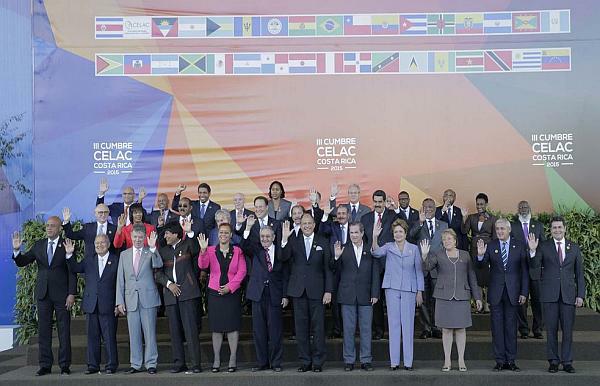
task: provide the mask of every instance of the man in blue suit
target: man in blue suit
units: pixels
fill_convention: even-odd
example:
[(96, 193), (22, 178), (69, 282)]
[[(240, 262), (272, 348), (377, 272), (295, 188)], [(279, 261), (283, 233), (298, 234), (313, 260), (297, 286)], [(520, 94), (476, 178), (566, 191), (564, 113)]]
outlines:
[[(204, 221), (204, 226), (205, 234), (209, 234), (212, 229), (216, 227), (215, 217), (214, 217), (217, 210), (221, 209), (220, 204), (210, 200), (211, 188), (209, 184), (205, 183), (200, 183), (197, 190), (198, 194), (198, 200), (190, 200), (193, 208), (191, 213), (194, 216)], [(172, 204), (172, 210), (179, 211), (179, 202), (181, 197), (181, 193), (186, 189), (186, 185), (180, 185), (177, 189)]]
[(68, 207), (63, 209), (63, 228), (65, 232), (65, 237), (72, 240), (83, 240), (85, 246), (84, 253), (86, 258), (90, 258), (94, 255), (95, 249), (95, 244), (96, 236), (100, 234), (104, 234), (108, 236), (109, 240), (109, 249), (111, 253), (116, 253), (113, 243), (116, 230), (116, 225), (112, 224), (107, 221), (110, 211), (107, 205), (103, 204), (98, 204), (96, 207), (94, 212), (96, 220), (97, 221), (83, 224), (82, 228), (76, 231), (73, 230), (70, 222), (71, 212)]
[(490, 280), (488, 290), (488, 300), (490, 304), (491, 314), (492, 341), (496, 364), (493, 370), (498, 371), (504, 370), (521, 371), (516, 364), (517, 340), (518, 308), (525, 303), (528, 295), (529, 275), (528, 271), (526, 246), (510, 236), (511, 226), (508, 220), (501, 218), (495, 222), (495, 229), (498, 238), (486, 245), (482, 240), (477, 241), (478, 265), (490, 265)]
[(87, 369), (84, 374), (94, 374), (100, 372), (101, 351), (102, 341), (104, 341), (106, 352), (107, 362), (105, 370), (107, 374), (114, 374), (118, 366), (118, 355), (116, 335), (117, 327), (117, 322), (115, 301), (116, 293), (116, 281), (119, 257), (109, 251), (110, 240), (106, 234), (98, 234), (94, 240), (95, 253), (79, 262), (73, 257), (74, 245), (71, 240), (65, 240), (65, 246), (67, 263), (72, 272), (85, 274), (85, 286), (82, 306), (82, 310), (86, 314), (87, 328)]
[(281, 372), (282, 352), (282, 308), (286, 307), (288, 303), (286, 295), (289, 272), (288, 264), (281, 262), (281, 247), (274, 244), (275, 238), (275, 232), (270, 226), (266, 225), (259, 231), (261, 247), (259, 248), (249, 240), (250, 230), (256, 220), (253, 215), (248, 219), (247, 227), (244, 232), (241, 244), (245, 254), (249, 259), (251, 266), (246, 292), (246, 298), (252, 302), (252, 317), (253, 335), (257, 358), (257, 366), (252, 368), (253, 372), (271, 369), (276, 372)]

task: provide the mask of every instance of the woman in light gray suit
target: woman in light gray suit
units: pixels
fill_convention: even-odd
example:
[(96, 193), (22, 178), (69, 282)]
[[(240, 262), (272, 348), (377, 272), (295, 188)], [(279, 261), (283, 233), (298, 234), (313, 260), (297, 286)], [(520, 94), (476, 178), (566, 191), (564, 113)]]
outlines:
[(283, 221), (289, 218), (292, 205), (290, 201), (285, 199), (285, 191), (283, 186), (281, 182), (277, 181), (273, 181), (269, 187), (269, 195), (268, 193), (270, 199), (268, 203), (268, 216), (277, 220)]
[(443, 250), (430, 250), (429, 240), (425, 239), (420, 242), (422, 256), (425, 270), (437, 269), (438, 275), (433, 295), (436, 299), (435, 314), (435, 323), (437, 327), (442, 329), (442, 336), (445, 359), (442, 371), (446, 372), (451, 370), (451, 353), (454, 333), (456, 336), (456, 342), (458, 354), (459, 371), (467, 371), (464, 359), (464, 354), (466, 342), (466, 328), (472, 325), (470, 305), (471, 297), (475, 298), (478, 310), (482, 309), (481, 290), (477, 284), (477, 280), (472, 261), (468, 252), (457, 249), (457, 235), (453, 229), (446, 229), (441, 233)]
[[(385, 258), (385, 271), (382, 286), (385, 290), (387, 302), (387, 312), (389, 331), (390, 370), (399, 370), (401, 334), (402, 339), (404, 358), (404, 369), (413, 371), (413, 353), (415, 304), (419, 307), (422, 303), (422, 292), (424, 288), (424, 281), (421, 257), (418, 246), (405, 241), (408, 230), (408, 224), (403, 219), (397, 219), (392, 224), (394, 242), (389, 242), (380, 247), (373, 250), (372, 255), (376, 258)], [(382, 229), (381, 224), (376, 223), (373, 232), (373, 246), (378, 246), (377, 240)]]

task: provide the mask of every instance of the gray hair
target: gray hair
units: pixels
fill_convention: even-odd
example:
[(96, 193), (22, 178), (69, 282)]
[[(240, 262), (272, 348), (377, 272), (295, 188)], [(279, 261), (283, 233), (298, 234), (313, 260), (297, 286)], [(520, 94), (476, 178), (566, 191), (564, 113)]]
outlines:
[(496, 220), (495, 225), (498, 226), (502, 225), (506, 227), (508, 230), (509, 232), (511, 229), (511, 225), (509, 221), (505, 218), (500, 218)]

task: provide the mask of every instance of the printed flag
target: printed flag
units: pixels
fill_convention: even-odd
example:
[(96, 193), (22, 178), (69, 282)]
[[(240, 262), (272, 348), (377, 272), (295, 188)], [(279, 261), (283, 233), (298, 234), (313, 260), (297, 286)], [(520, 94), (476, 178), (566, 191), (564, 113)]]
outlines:
[(264, 74), (275, 74), (275, 54), (273, 53), (262, 53), (261, 56), (261, 73)]
[(215, 54), (204, 55), (206, 54), (179, 54), (179, 73), (185, 75), (195, 75), (200, 74), (215, 73), (214, 68), (215, 58)]
[(400, 73), (421, 72), (428, 72), (428, 52), (400, 52)]
[(214, 73), (218, 75), (233, 74), (233, 54), (214, 54), (213, 62), (214, 64)]
[(456, 14), (456, 34), (482, 34), (484, 29), (483, 20), (483, 13), (478, 13), (462, 14)]
[(455, 34), (455, 14), (427, 14), (427, 35), (451, 34)]
[(288, 54), (286, 53), (282, 54), (275, 54), (275, 73), (278, 74), (289, 74), (289, 71)]
[(312, 53), (289, 53), (288, 58), (289, 74), (313, 73), (317, 73), (317, 65), (316, 54)]
[(179, 56), (176, 54), (153, 54), (151, 57), (152, 74), (162, 75), (175, 74), (179, 73)]
[(181, 37), (187, 38), (206, 37), (206, 17), (184, 16), (180, 16), (178, 22), (178, 36)]
[(435, 52), (428, 52), (428, 68), (429, 72), (444, 73), (455, 72), (455, 52), (448, 52), (439, 51)]
[(123, 55), (96, 55), (96, 75), (124, 75), (123, 60)]
[(151, 74), (151, 55), (124, 55), (124, 75), (132, 75)]
[(540, 17), (541, 15), (541, 32), (557, 33), (570, 31), (570, 10), (552, 10), (550, 11), (542, 11)]
[(101, 39), (124, 38), (123, 29), (124, 19), (121, 17), (96, 17), (95, 22), (95, 39)]
[(484, 62), (484, 72), (491, 72), (512, 71), (512, 51), (508, 50), (489, 50), (485, 51)]
[(289, 16), (288, 24), (289, 32), (289, 36), (315, 36), (316, 32), (316, 16)]
[(261, 53), (240, 53), (238, 54), (233, 54), (233, 74), (261, 74)]
[(401, 14), (399, 18), (399, 29), (401, 35), (425, 35), (427, 32), (427, 14)]
[(493, 12), (489, 13), (485, 12), (484, 15), (484, 34), (510, 34), (512, 31), (512, 18), (511, 13), (507, 12)]
[(178, 37), (178, 21), (176, 17), (152, 17), (152, 37), (156, 38), (169, 37)]
[(399, 72), (399, 52), (379, 52), (372, 54), (372, 67), (371, 72), (390, 72), (395, 73)]
[(345, 15), (344, 18), (344, 35), (371, 35), (371, 15)]
[(542, 50), (542, 70), (569, 70), (571, 67), (570, 61), (571, 53), (569, 48), (564, 48), (562, 49), (546, 49)]
[(206, 17), (206, 36), (213, 37), (230, 37), (234, 36), (234, 22), (233, 17), (224, 17)]
[(372, 35), (398, 35), (399, 31), (399, 19), (398, 15), (373, 15), (372, 18)]
[(456, 72), (483, 72), (484, 68), (484, 62), (483, 51), (459, 51), (455, 53), (456, 63), (456, 67), (455, 65)]
[(262, 16), (261, 19), (261, 36), (288, 36), (288, 16)]
[(370, 73), (372, 64), (371, 53), (361, 53), (347, 52), (340, 55), (337, 59), (340, 60), (341, 58), (341, 66), (338, 65), (336, 72), (351, 73)]
[(260, 17), (243, 16), (245, 17), (234, 17), (234, 36), (241, 37), (260, 36), (261, 30)]
[(524, 71), (540, 71), (542, 67), (542, 55), (541, 50), (536, 50), (521, 49), (517, 50), (512, 50), (512, 65), (513, 71), (519, 72)]
[(529, 13), (513, 13), (512, 18), (512, 24), (513, 33), (523, 33), (540, 32), (540, 12), (531, 12)]
[(316, 21), (317, 30), (316, 32), (318, 36), (336, 36), (343, 35), (343, 25), (344, 21), (342, 16), (317, 16)]

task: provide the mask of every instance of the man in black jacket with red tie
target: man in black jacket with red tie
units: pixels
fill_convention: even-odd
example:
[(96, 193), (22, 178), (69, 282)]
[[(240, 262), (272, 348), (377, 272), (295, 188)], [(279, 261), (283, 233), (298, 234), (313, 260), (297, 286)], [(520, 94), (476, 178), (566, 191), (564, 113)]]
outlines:
[(62, 228), (60, 219), (56, 216), (51, 216), (46, 223), (46, 238), (36, 242), (31, 249), (24, 253), (20, 252), (22, 241), (20, 234), (16, 232), (12, 234), (13, 259), (18, 267), (24, 267), (36, 261), (38, 269), (34, 296), (37, 300), (39, 347), (39, 362), (40, 368), (35, 375), (42, 376), (51, 373), (51, 368), (53, 364), (52, 341), (52, 323), (53, 315), (56, 314), (59, 339), (59, 364), (62, 374), (70, 375), (71, 354), (70, 325), (70, 316), (69, 312), (74, 303), (77, 283), (75, 274), (68, 269), (65, 248), (63, 244), (64, 240), (59, 237)]

